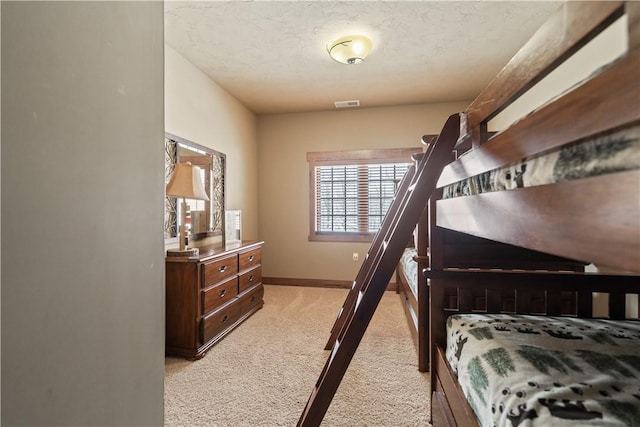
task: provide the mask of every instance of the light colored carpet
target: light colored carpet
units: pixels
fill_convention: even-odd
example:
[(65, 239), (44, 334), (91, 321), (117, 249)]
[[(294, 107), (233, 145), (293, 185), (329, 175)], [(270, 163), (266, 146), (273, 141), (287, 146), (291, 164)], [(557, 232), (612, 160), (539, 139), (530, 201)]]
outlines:
[[(193, 362), (175, 358), (166, 358), (165, 391), (165, 426), (207, 426), (230, 427), (255, 426), (295, 426), (329, 354), (323, 349), (338, 312), (346, 297), (347, 290), (266, 285), (264, 308), (260, 310), (214, 347), (200, 360)], [(427, 426), (429, 408), (428, 375), (417, 370), (417, 358), (399, 296), (393, 292), (385, 293), (324, 419), (323, 426)]]

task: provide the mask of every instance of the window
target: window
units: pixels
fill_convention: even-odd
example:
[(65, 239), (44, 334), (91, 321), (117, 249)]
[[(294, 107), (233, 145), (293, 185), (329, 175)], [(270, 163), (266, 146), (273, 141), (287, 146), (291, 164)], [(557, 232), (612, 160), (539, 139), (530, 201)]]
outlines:
[(422, 151), (421, 147), (401, 149), (371, 150), (314, 153), (307, 154), (310, 170), (310, 233), (309, 240), (326, 241), (370, 241), (379, 228), (386, 213), (395, 195), (396, 189), (412, 163), (411, 155)]

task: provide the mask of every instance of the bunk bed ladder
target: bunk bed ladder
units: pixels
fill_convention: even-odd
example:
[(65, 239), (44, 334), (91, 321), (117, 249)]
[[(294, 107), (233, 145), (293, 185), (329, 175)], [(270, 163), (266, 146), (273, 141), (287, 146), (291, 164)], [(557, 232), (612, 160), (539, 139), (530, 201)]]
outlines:
[(362, 289), (362, 285), (369, 280), (374, 271), (376, 260), (379, 260), (385, 243), (390, 237), (390, 233), (392, 221), (396, 220), (402, 206), (406, 203), (406, 199), (409, 193), (408, 189), (413, 184), (413, 180), (415, 176), (416, 164), (410, 166), (407, 172), (399, 184), (396, 194), (386, 214), (378, 231), (375, 236), (356, 277), (339, 312), (336, 320), (331, 330), (331, 335), (325, 346), (324, 350), (331, 350), (339, 334), (344, 326), (349, 313), (352, 311), (357, 300), (357, 296)]
[(460, 118), (457, 113), (448, 118), (439, 136), (419, 162), (408, 182), (403, 181), (401, 186), (407, 188), (402, 193), (398, 192), (393, 203), (397, 203), (387, 214), (356, 279), (334, 327), (337, 332), (335, 340), (330, 340), (332, 350), (311, 394), (297, 425), (301, 427), (319, 426), (325, 414), (387, 286), (416, 225), (420, 218), (435, 187), (443, 168), (450, 160), (450, 155), (457, 141), (460, 129)]

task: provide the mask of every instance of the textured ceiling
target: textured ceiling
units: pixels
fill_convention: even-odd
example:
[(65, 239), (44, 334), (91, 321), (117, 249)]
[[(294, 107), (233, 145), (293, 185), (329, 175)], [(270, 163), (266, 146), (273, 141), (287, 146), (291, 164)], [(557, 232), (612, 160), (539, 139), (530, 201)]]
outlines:
[[(168, 44), (257, 114), (334, 110), (334, 101), (360, 100), (361, 108), (367, 107), (465, 100), (472, 100), (523, 44), (562, 2), (558, 1), (347, 1), (165, 1), (165, 39)], [(337, 63), (327, 55), (326, 45), (338, 37), (354, 33), (366, 35), (373, 40), (373, 50), (363, 64), (349, 66)]]

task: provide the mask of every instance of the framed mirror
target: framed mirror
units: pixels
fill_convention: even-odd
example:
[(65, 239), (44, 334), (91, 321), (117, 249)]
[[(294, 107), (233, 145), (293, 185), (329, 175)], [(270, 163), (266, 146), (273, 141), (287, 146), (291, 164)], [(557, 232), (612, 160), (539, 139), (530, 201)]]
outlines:
[[(169, 133), (165, 133), (165, 187), (170, 178), (176, 163), (190, 162), (195, 165), (200, 167), (203, 186), (209, 198), (209, 201), (187, 199), (188, 210), (187, 215), (187, 233), (191, 241), (207, 239), (222, 241), (224, 237), (225, 215), (225, 187), (224, 183), (226, 168), (226, 156), (222, 153)], [(178, 242), (178, 219), (181, 215), (180, 206), (176, 197), (165, 196), (164, 231), (165, 244)]]

